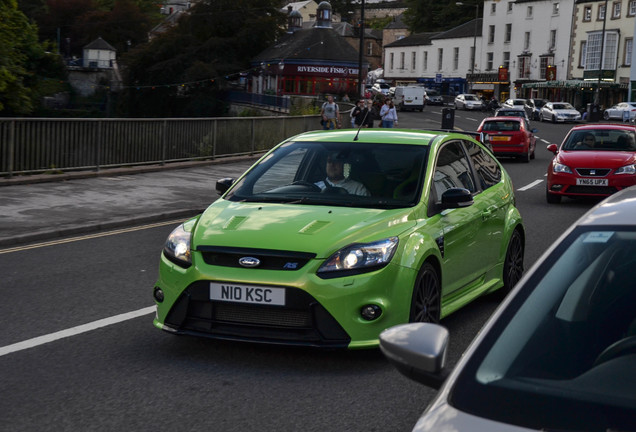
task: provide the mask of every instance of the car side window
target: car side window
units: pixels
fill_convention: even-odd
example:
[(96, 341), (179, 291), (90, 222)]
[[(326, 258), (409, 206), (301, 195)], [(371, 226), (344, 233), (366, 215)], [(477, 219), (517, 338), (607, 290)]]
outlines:
[(499, 183), (502, 177), (502, 172), (500, 167), (496, 160), (483, 149), (473, 142), (471, 141), (465, 141), (464, 143), (470, 158), (477, 174), (477, 178), (483, 191)]
[(476, 191), (475, 184), (471, 170), (470, 164), (463, 150), (460, 142), (450, 142), (443, 147), (439, 152), (433, 178), (433, 184), (438, 202), (441, 201), (442, 194), (447, 190), (453, 188), (464, 188), (473, 193)]

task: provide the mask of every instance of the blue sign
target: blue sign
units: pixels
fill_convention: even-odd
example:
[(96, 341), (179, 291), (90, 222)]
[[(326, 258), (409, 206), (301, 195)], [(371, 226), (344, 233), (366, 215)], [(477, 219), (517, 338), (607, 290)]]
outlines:
[(438, 73), (437, 75), (436, 73), (435, 79), (435, 83), (442, 83), (442, 74)]

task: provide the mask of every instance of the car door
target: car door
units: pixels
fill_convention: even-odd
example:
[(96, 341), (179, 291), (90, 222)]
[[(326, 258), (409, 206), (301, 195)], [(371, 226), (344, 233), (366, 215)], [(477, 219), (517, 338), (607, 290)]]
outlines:
[[(451, 141), (440, 148), (433, 173), (429, 206), (429, 212), (434, 213), (430, 220), (439, 236), (435, 239), (442, 255), (443, 296), (479, 283), (486, 268), (490, 267), (489, 259), (483, 259), (484, 247), (482, 241), (487, 237), (482, 231), (485, 225), (491, 223), (489, 211), (489, 205), (478, 192), (480, 188), (475, 181), (472, 167), (460, 141)], [(478, 198), (474, 204), (466, 207), (440, 210), (442, 194), (451, 188), (466, 188)]]

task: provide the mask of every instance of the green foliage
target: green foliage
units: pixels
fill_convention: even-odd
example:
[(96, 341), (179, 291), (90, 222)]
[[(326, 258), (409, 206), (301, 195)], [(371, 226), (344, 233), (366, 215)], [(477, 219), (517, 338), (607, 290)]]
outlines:
[(119, 109), (121, 114), (144, 117), (187, 116), (213, 116), (226, 112), (227, 108), (221, 100), (220, 93), (225, 89), (228, 76), (249, 68), (249, 60), (273, 43), (283, 30), (286, 16), (280, 12), (278, 0), (211, 0), (192, 7), (189, 14), (183, 16), (176, 27), (154, 39), (149, 43), (131, 51), (120, 60), (127, 70), (126, 85), (128, 89), (123, 96)]
[(447, 30), (467, 22), (475, 18), (475, 5), (482, 5), (483, 0), (462, 0), (463, 5), (457, 5), (455, 1), (447, 2), (441, 2), (437, 0), (404, 0), (408, 8), (404, 15), (404, 20), (411, 32), (431, 32)]
[(386, 16), (388, 17), (379, 18), (381, 17), (371, 18), (365, 21), (365, 27), (380, 30), (384, 29), (386, 26), (392, 22), (394, 18), (390, 16)]

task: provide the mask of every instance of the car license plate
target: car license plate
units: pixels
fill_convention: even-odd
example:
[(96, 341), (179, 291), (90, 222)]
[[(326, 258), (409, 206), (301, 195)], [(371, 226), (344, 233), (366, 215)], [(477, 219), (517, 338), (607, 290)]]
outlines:
[(505, 142), (510, 141), (510, 137), (508, 136), (492, 136), (491, 138), (491, 142)]
[(606, 179), (584, 178), (577, 178), (576, 183), (577, 185), (588, 186), (607, 186), (608, 184), (608, 180)]
[(219, 301), (245, 303), (273, 305), (285, 306), (285, 289), (268, 287), (240, 285), (228, 283), (220, 283), (210, 282), (210, 299)]

